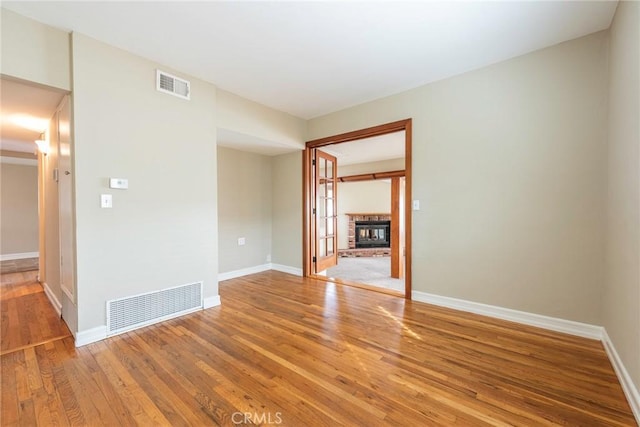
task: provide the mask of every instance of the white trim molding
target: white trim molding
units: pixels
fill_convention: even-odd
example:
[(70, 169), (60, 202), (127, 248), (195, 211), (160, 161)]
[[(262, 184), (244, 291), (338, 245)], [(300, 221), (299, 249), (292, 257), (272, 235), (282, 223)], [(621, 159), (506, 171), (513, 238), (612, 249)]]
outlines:
[(454, 309), (501, 319), (555, 331), (597, 340), (602, 340), (604, 328), (599, 326), (557, 318), (521, 311), (464, 300), (436, 295), (418, 291), (412, 291), (412, 300)]
[(271, 264), (262, 264), (264, 265), (259, 265), (242, 269), (221, 273), (218, 274), (218, 281), (223, 281), (252, 274), (263, 272), (271, 269)]
[(604, 329), (602, 340), (605, 350), (611, 362), (623, 389), (625, 395), (638, 424), (640, 425), (640, 393), (633, 381), (630, 375), (626, 369), (605, 329)]
[(61, 316), (61, 311), (62, 305), (59, 300), (55, 295), (48, 284), (45, 282), (43, 283), (42, 283), (44, 291), (45, 294), (54, 308), (58, 315), (59, 316)]
[(20, 253), (4, 254), (0, 255), (0, 261), (6, 261), (24, 259), (35, 258), (39, 258), (39, 252), (29, 252), (25, 253)]
[(277, 264), (272, 263), (271, 265), (270, 263), (270, 269), (277, 271), (286, 273), (301, 277), (303, 275), (302, 273), (302, 269), (300, 268)]
[(75, 346), (79, 347), (99, 341), (103, 340), (107, 338), (107, 325), (102, 325), (97, 327), (83, 331), (78, 331), (76, 335)]
[(219, 295), (218, 295), (213, 296), (204, 298), (204, 300), (203, 309), (207, 309), (213, 307), (221, 305), (221, 300)]
[(223, 281), (258, 273), (270, 270), (273, 270), (290, 274), (302, 277), (302, 269), (279, 264), (269, 263), (246, 268), (218, 274), (218, 281)]
[(75, 299), (73, 295), (69, 289), (65, 286), (61, 285), (61, 289), (64, 295), (66, 295), (70, 302), (75, 305)]

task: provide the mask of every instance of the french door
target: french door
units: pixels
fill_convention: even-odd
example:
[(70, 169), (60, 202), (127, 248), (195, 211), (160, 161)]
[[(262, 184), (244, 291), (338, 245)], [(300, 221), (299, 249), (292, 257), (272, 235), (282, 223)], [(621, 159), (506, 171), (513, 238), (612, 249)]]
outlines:
[(336, 201), (337, 187), (337, 158), (314, 148), (313, 159), (314, 186), (313, 190), (314, 198), (313, 214), (314, 224), (314, 238), (315, 242), (313, 259), (314, 271), (317, 274), (337, 264), (337, 205)]
[(306, 142), (303, 163), (303, 273), (304, 277), (323, 278), (322, 272), (328, 268), (337, 264), (336, 197), (337, 171), (335, 158), (319, 151), (321, 148), (403, 131), (405, 136), (405, 192), (404, 209), (397, 213), (404, 216), (404, 246), (400, 240), (399, 245), (405, 248), (404, 276), (405, 282), (405, 299), (411, 299), (412, 293), (411, 281), (412, 277), (412, 214), (412, 160), (412, 122), (411, 118), (381, 125), (317, 139)]

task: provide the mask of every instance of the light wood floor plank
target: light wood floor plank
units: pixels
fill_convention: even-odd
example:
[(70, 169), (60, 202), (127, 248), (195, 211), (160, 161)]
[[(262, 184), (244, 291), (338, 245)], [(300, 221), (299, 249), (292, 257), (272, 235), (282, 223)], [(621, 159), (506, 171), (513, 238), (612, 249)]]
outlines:
[(17, 425), (20, 418), (19, 409), (19, 400), (18, 396), (19, 392), (18, 382), (16, 380), (17, 359), (23, 355), (17, 353), (2, 356), (2, 363), (0, 369), (1, 390), (0, 397), (1, 406), (0, 411), (0, 419), (3, 425)]
[(60, 339), (72, 335), (65, 323), (55, 311), (44, 292), (42, 285), (36, 281), (38, 271), (29, 271), (21, 273), (2, 274), (0, 289), (0, 317), (1, 325), (0, 354), (5, 354), (12, 351), (24, 349), (41, 344), (53, 339)]

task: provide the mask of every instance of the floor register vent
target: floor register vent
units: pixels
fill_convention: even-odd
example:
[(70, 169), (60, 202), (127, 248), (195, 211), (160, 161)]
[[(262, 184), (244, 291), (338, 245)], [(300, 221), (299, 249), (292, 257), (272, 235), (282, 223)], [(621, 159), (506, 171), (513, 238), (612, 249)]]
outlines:
[(196, 311), (203, 308), (203, 301), (202, 282), (195, 283), (123, 298), (107, 301), (107, 335), (110, 336)]

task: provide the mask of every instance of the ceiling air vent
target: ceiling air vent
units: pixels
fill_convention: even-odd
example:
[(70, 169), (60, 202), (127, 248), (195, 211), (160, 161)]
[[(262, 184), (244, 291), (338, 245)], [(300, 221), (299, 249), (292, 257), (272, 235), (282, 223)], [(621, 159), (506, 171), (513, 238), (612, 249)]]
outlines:
[(156, 86), (158, 91), (171, 94), (181, 98), (189, 100), (190, 98), (190, 82), (157, 69), (157, 77)]

